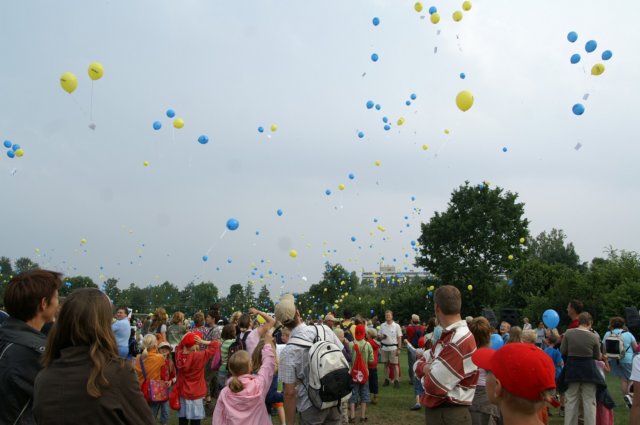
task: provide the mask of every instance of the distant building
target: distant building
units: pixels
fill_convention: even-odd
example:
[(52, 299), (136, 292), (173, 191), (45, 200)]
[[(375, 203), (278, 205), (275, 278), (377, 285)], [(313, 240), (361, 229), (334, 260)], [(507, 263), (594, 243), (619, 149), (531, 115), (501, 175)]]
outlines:
[(383, 281), (404, 279), (409, 280), (415, 278), (433, 278), (432, 274), (426, 271), (397, 271), (396, 267), (391, 265), (380, 265), (379, 271), (375, 272), (367, 271), (362, 270), (361, 279), (362, 282), (366, 281), (379, 282)]

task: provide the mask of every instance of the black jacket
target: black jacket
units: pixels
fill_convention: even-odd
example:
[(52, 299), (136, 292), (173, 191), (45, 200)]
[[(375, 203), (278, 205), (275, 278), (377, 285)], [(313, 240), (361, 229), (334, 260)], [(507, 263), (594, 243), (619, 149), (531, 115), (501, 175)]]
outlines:
[(0, 327), (0, 399), (2, 406), (0, 410), (0, 425), (11, 424), (31, 425), (35, 423), (32, 415), (34, 380), (41, 368), (40, 360), (45, 348), (46, 337), (22, 321), (14, 318), (8, 317)]

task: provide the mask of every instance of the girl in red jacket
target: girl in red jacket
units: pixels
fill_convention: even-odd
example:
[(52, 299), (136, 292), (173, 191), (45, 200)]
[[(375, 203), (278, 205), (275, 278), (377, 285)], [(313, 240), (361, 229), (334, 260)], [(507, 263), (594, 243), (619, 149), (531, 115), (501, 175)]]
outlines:
[[(206, 341), (202, 339), (202, 334), (195, 332), (191, 332), (186, 334), (176, 348), (176, 366), (178, 370), (177, 384), (175, 390), (179, 391), (180, 399), (180, 409), (178, 413), (179, 425), (200, 425), (201, 421), (205, 416), (204, 404), (203, 401), (207, 393), (207, 389), (204, 376), (204, 371), (205, 365), (219, 350), (220, 344), (218, 340), (212, 341)], [(206, 350), (198, 351), (198, 344), (202, 344), (206, 346)]]

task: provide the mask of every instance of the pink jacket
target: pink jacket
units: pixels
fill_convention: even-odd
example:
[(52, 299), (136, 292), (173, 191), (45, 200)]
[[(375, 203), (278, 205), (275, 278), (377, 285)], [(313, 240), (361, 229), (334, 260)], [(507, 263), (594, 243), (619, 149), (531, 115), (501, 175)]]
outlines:
[(243, 375), (238, 378), (245, 388), (238, 393), (233, 393), (228, 386), (223, 388), (218, 398), (212, 420), (212, 424), (219, 425), (271, 425), (271, 419), (265, 406), (265, 400), (272, 381), (275, 367), (275, 357), (270, 344), (266, 344), (262, 350), (262, 365), (257, 375)]

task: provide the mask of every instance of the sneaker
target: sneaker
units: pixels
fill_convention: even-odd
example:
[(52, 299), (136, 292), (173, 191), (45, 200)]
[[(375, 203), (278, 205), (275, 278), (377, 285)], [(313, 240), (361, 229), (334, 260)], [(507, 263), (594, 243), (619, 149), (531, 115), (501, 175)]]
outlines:
[(385, 379), (383, 385), (385, 387), (389, 386), (390, 384), (389, 380), (387, 379)]
[(409, 409), (412, 411), (416, 411), (421, 410), (421, 406), (420, 404), (416, 404)]
[(626, 394), (624, 397), (624, 401), (626, 405), (629, 409), (631, 409), (633, 402), (633, 396), (629, 394)]
[(400, 384), (399, 381), (394, 381), (394, 387), (395, 389), (399, 389), (400, 388)]

